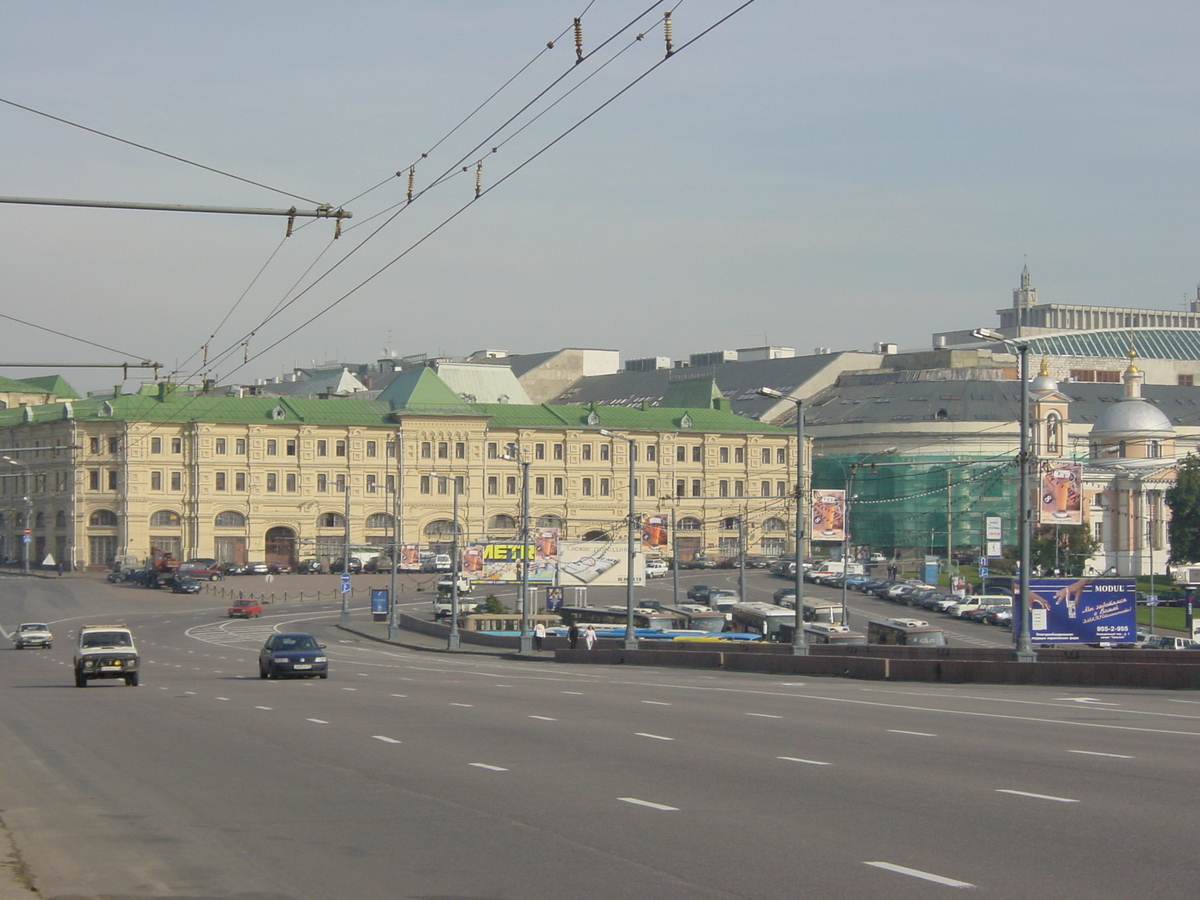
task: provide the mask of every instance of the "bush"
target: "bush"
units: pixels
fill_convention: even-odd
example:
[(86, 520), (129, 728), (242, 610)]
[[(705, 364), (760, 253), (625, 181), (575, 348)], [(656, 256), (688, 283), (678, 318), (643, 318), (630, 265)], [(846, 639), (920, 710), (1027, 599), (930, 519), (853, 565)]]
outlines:
[(488, 594), (480, 608), (483, 613), (488, 614), (506, 614), (510, 612), (509, 608), (502, 603), (494, 594)]

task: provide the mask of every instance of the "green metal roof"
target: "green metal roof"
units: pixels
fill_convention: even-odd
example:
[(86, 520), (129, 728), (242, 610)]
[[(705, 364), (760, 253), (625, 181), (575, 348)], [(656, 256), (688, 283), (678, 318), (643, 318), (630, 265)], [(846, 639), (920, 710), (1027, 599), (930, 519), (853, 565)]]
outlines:
[(60, 375), (54, 375), (38, 376), (19, 380), (25, 384), (30, 385), (37, 391), (52, 393), (59, 399), (76, 399), (80, 396), (69, 383)]
[(655, 432), (674, 431), (756, 433), (781, 434), (788, 430), (721, 410), (656, 407), (649, 408), (559, 404), (526, 405), (506, 404), (471, 404), (474, 408), (489, 415), (493, 424), (499, 427), (526, 428), (587, 428)]

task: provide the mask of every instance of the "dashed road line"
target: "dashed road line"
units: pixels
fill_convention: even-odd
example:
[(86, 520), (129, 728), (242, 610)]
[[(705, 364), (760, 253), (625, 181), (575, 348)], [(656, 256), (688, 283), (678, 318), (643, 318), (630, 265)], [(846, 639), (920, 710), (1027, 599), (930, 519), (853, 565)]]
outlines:
[(635, 733), (635, 736), (639, 736), (662, 741), (674, 741), (674, 738), (663, 736), (647, 733)]
[(672, 704), (668, 702), (646, 700), (642, 700), (641, 703), (650, 705), (671, 706)]
[(554, 722), (552, 721), (559, 721), (555, 718), (535, 715), (531, 715), (527, 717), (529, 718), (542, 721)]
[(317, 724), (331, 724), (326, 720), (314, 718), (307, 718), (306, 721)]
[(747, 713), (744, 715), (755, 717), (760, 717), (774, 719), (782, 719), (783, 717), (779, 715), (764, 714), (758, 713)]
[(1135, 759), (1136, 757), (1128, 755), (1080, 750), (1071, 750), (1067, 752), (1077, 754), (1111, 758), (1126, 759)]
[(387, 736), (379, 735), (372, 735), (373, 739), (383, 742), (391, 744), (398, 744), (403, 743), (399, 740)]
[(888, 733), (894, 733), (912, 736), (933, 737), (937, 737), (937, 734), (926, 733), (911, 731), (892, 729), (888, 729)]
[(776, 759), (801, 763), (810, 765), (823, 766), (827, 766), (832, 765), (832, 763), (807, 759), (785, 756), (780, 756)]
[(910, 876), (954, 888), (975, 888), (973, 884), (907, 867), (880, 861), (864, 861), (864, 864), (896, 873)]
[(678, 808), (662, 804), (652, 802), (630, 797), (617, 797), (618, 800), (635, 805), (663, 811), (679, 811)]
[(449, 704), (452, 706), (467, 708), (473, 708), (473, 704), (453, 702)]
[(253, 708), (257, 709), (262, 710), (271, 710), (274, 708), (267, 706), (256, 706)]
[(499, 772), (510, 771), (506, 768), (480, 763), (471, 763), (468, 765), (491, 771)]
[(1005, 789), (996, 789), (997, 792), (1037, 799), (1045, 800), (1063, 803), (1076, 803), (1081, 802), (1078, 800), (1050, 795)]

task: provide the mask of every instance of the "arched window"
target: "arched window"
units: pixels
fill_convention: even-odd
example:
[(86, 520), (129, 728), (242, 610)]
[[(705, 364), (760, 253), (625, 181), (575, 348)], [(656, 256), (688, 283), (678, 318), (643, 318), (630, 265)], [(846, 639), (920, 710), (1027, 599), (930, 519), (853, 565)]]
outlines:
[(1056, 455), (1060, 453), (1061, 443), (1061, 428), (1062, 424), (1061, 417), (1052, 412), (1047, 415), (1046, 426), (1046, 454)]
[(455, 531), (453, 522), (449, 520), (436, 520), (429, 523), (425, 528), (424, 532), (427, 537), (436, 538), (449, 538), (453, 537)]
[(45, 516), (44, 512), (40, 511), (35, 514), (35, 528), (45, 528)]
[(325, 512), (318, 515), (317, 526), (323, 528), (345, 528), (345, 518), (342, 514), (335, 512)]
[(516, 528), (516, 521), (514, 517), (504, 514), (499, 514), (494, 516), (489, 520), (487, 528), (489, 532), (511, 530)]
[(739, 526), (739, 521), (738, 517), (727, 517), (722, 519), (720, 527), (724, 530), (737, 530)]
[(677, 529), (681, 531), (698, 531), (702, 529), (702, 524), (700, 520), (693, 517), (684, 517), (679, 520), (677, 524)]
[(596, 541), (594, 542), (609, 541), (612, 539), (608, 532), (600, 530), (595, 530), (584, 533), (583, 540), (586, 541)]
[(536, 521), (537, 528), (556, 528), (561, 529), (565, 527), (565, 520), (559, 516), (553, 515), (540, 516)]
[(369, 529), (387, 529), (391, 527), (392, 523), (392, 518), (389, 514), (383, 513), (376, 513), (369, 516), (366, 521), (366, 527)]
[(67, 521), (65, 512), (61, 510), (56, 513), (55, 520), (55, 527), (60, 529), (66, 527)]
[(156, 527), (180, 527), (181, 523), (181, 518), (179, 513), (171, 510), (159, 510), (152, 514), (150, 518), (150, 525)]
[(243, 514), (234, 510), (226, 510), (217, 514), (215, 518), (215, 527), (231, 528), (236, 527), (241, 528), (245, 526), (246, 521)]
[(781, 519), (774, 516), (763, 521), (762, 526), (762, 530), (768, 532), (782, 532), (787, 530), (787, 524)]
[(93, 512), (89, 519), (89, 525), (101, 527), (116, 527), (118, 523), (117, 515), (110, 510), (102, 509)]

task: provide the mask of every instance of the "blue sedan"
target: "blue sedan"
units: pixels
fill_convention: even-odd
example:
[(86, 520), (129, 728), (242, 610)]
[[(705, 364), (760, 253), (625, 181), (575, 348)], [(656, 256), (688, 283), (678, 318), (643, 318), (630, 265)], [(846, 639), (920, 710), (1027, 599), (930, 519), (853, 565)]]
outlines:
[(261, 679), (275, 678), (287, 676), (302, 677), (318, 677), (324, 679), (328, 677), (328, 662), (324, 650), (326, 645), (320, 644), (311, 634), (297, 633), (281, 633), (272, 635), (266, 642), (259, 655), (259, 675)]

